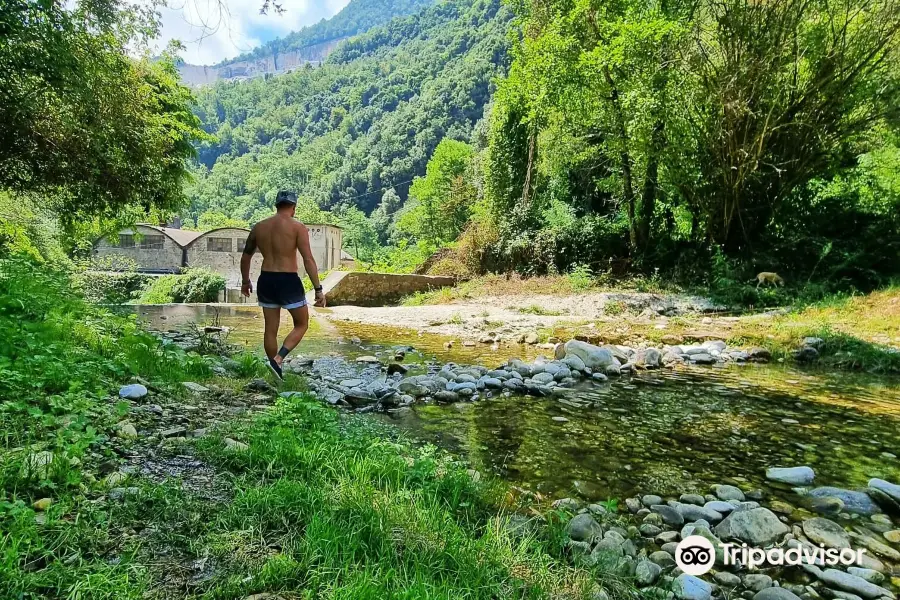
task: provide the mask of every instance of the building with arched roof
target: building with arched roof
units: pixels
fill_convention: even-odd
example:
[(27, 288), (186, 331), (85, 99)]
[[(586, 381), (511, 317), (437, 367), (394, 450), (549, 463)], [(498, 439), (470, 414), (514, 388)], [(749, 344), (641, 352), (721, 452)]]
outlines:
[[(94, 244), (93, 253), (96, 258), (123, 258), (134, 263), (139, 271), (149, 273), (177, 273), (188, 267), (205, 267), (222, 275), (226, 280), (226, 288), (241, 287), (240, 260), (249, 230), (244, 228), (228, 227), (199, 232), (146, 224), (137, 225), (103, 237)], [(340, 227), (324, 224), (306, 224), (310, 234), (310, 246), (320, 272), (338, 268), (341, 264), (342, 231)], [(261, 268), (262, 258), (257, 252), (251, 265), (251, 278), (255, 281)], [(298, 260), (301, 276), (305, 274), (302, 261)]]

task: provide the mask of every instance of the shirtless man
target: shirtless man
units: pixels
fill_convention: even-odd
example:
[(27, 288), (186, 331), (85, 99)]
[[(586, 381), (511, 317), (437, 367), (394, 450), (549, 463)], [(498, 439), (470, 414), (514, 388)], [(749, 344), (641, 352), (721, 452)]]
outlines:
[[(268, 361), (268, 367), (279, 379), (283, 379), (282, 366), (284, 359), (301, 341), (308, 329), (309, 321), (308, 307), (302, 282), (298, 275), (297, 250), (301, 255), (305, 270), (313, 284), (315, 292), (315, 307), (325, 307), (325, 300), (322, 287), (319, 282), (317, 266), (311, 252), (308, 229), (294, 218), (297, 200), (295, 192), (279, 191), (276, 198), (276, 214), (256, 224), (249, 234), (241, 259), (242, 295), (249, 296), (253, 289), (250, 277), (251, 260), (257, 249), (263, 254), (263, 261), (260, 275), (257, 282), (257, 297), (263, 312), (265, 325), (264, 346)], [(281, 308), (288, 309), (293, 320), (293, 329), (286, 337), (280, 349), (276, 351)]]

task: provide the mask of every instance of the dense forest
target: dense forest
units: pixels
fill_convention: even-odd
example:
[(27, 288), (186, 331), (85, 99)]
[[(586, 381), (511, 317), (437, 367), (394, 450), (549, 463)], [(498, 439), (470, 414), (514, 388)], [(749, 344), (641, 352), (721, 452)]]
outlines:
[(283, 53), (328, 41), (353, 36), (364, 32), (393, 18), (411, 14), (424, 7), (432, 4), (434, 0), (350, 0), (345, 7), (334, 16), (280, 38), (273, 40), (235, 58), (220, 62), (220, 66), (240, 61)]
[(340, 46), (323, 67), (247, 83), (222, 83), (200, 92), (198, 115), (215, 141), (202, 143), (197, 183), (190, 191), (189, 220), (204, 228), (230, 220), (252, 223), (266, 213), (275, 188), (295, 187), (307, 201), (305, 217), (340, 220), (350, 231), (351, 246), (383, 268), (409, 269), (442, 246), (449, 247), (430, 268), (466, 275), (492, 270), (540, 273), (569, 271), (663, 273), (671, 278), (726, 286), (743, 282), (760, 270), (779, 270), (795, 283), (870, 288), (896, 275), (900, 259), (900, 153), (897, 149), (900, 13), (896, 0), (843, 0), (840, 4), (786, 0), (763, 4), (740, 0), (624, 4), (520, 1), (505, 9), (495, 2), (445, 2), (376, 28)]
[(382, 203), (385, 189), (390, 191), (380, 212), (395, 212), (406, 198), (413, 178), (425, 172), (425, 166), (442, 139), (470, 142), (482, 119), (498, 78), (507, 72), (508, 33), (512, 14), (497, 1), (445, 2), (374, 29), (339, 46), (322, 67), (299, 70), (283, 76), (236, 83), (223, 82), (198, 92), (198, 113), (206, 129), (216, 140), (200, 145), (201, 168), (188, 192), (191, 204), (185, 220), (203, 228), (230, 222), (251, 223), (270, 213), (273, 194), (281, 187), (295, 188), (306, 200), (304, 219), (328, 220), (336, 216), (322, 214), (319, 209), (334, 209), (344, 223), (361, 223), (366, 231), (364, 243), (371, 246), (375, 236), (362, 220)]
[(740, 280), (760, 270), (780, 270), (796, 283), (817, 281), (872, 287), (900, 270), (900, 156), (897, 149), (900, 79), (900, 6), (896, 0), (842, 0), (838, 2), (719, 0), (614, 3), (553, 1), (518, 3), (516, 8), (524, 35), (513, 51), (514, 63), (495, 100), (489, 145), (485, 152), (486, 192), (498, 237), (490, 252), (497, 264), (537, 270), (565, 269), (578, 262), (602, 269), (618, 261), (631, 268), (697, 279), (711, 273), (714, 283)]

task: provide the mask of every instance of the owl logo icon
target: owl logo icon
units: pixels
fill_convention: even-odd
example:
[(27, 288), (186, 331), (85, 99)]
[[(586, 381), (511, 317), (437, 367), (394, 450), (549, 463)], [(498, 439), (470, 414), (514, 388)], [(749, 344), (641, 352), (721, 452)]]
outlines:
[(685, 573), (689, 575), (698, 576), (705, 574), (711, 570), (715, 562), (715, 549), (711, 541), (701, 536), (693, 535), (685, 538), (678, 544), (675, 554), (675, 560), (678, 567)]

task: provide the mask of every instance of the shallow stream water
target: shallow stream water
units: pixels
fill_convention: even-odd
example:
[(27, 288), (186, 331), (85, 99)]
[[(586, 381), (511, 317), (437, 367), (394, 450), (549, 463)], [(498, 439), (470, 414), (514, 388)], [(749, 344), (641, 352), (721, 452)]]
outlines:
[[(780, 365), (734, 365), (726, 367), (691, 367), (642, 373), (601, 384), (587, 383), (569, 398), (496, 397), (472, 403), (415, 405), (411, 410), (377, 416), (409, 431), (413, 437), (445, 447), (469, 459), (476, 468), (494, 473), (518, 486), (553, 497), (577, 495), (589, 500), (624, 497), (638, 493), (675, 494), (690, 491), (706, 492), (712, 483), (737, 483), (743, 488), (772, 487), (763, 480), (766, 467), (808, 465), (817, 472), (816, 484), (852, 488), (863, 487), (872, 476), (900, 483), (900, 380), (859, 374), (802, 371)], [(314, 317), (310, 332), (297, 352), (312, 357), (335, 353), (351, 358), (409, 344), (418, 351), (407, 354), (406, 363), (449, 362), (497, 366), (509, 358), (535, 358), (535, 348), (511, 344), (493, 352), (488, 346), (444, 348), (445, 338), (383, 328), (336, 323)], [(261, 344), (262, 320), (256, 307), (201, 305), (135, 306), (139, 319), (155, 329), (177, 329), (193, 322), (231, 327), (229, 341), (257, 348)], [(352, 336), (362, 339), (361, 345), (349, 342)]]

